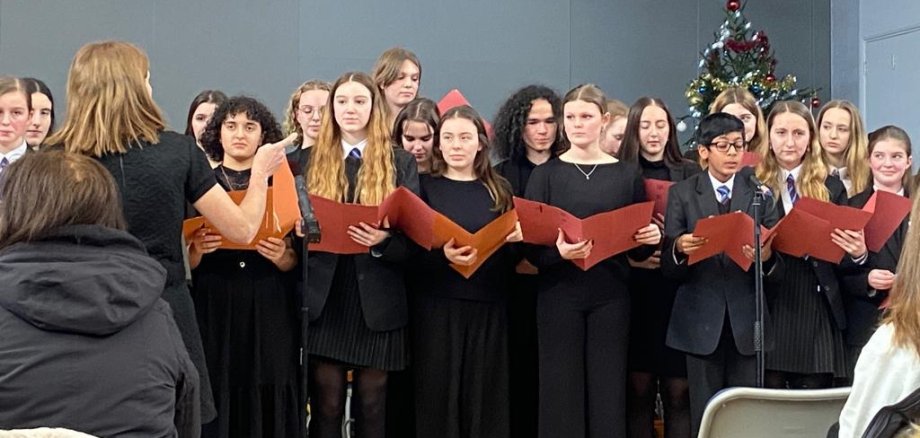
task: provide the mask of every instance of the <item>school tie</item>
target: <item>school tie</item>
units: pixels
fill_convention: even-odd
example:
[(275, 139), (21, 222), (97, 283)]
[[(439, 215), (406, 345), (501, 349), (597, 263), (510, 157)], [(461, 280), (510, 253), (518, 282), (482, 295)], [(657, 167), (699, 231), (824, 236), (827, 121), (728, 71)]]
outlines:
[(719, 196), (719, 203), (724, 206), (728, 205), (730, 198), (730, 191), (729, 187), (725, 185), (720, 185), (716, 190)]
[(798, 201), (799, 197), (795, 187), (795, 179), (792, 174), (789, 174), (786, 180), (786, 184), (788, 193), (791, 201), (793, 205)]
[(5, 157), (0, 160), (0, 172), (1, 174), (10, 163), (8, 159)]
[(357, 147), (353, 147), (355, 148), (352, 148), (348, 155), (350, 157), (359, 160), (363, 157), (362, 156), (360, 149)]

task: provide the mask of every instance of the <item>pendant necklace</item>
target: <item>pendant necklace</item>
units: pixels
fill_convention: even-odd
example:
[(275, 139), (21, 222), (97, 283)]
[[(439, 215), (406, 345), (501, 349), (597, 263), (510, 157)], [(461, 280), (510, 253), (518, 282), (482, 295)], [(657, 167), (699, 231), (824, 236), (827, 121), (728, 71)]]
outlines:
[(234, 191), (241, 190), (245, 189), (245, 183), (237, 185), (232, 181), (226, 172), (224, 166), (222, 165), (221, 164), (220, 168), (223, 175), (225, 179), (230, 187), (231, 191)]
[(579, 171), (580, 173), (584, 175), (586, 180), (590, 180), (590, 177), (594, 172), (598, 166), (598, 164), (594, 164), (590, 171), (586, 173), (578, 164), (574, 163), (572, 163)]

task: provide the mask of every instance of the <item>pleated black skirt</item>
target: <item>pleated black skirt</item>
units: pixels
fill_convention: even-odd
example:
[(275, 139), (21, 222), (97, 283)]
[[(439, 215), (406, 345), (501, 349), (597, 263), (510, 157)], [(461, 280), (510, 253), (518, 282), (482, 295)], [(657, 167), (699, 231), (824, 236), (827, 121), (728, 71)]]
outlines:
[(311, 323), (309, 328), (308, 347), (310, 354), (334, 360), (358, 367), (378, 369), (388, 371), (396, 371), (404, 369), (408, 362), (408, 343), (407, 328), (402, 328), (389, 331), (374, 331), (368, 328), (363, 314), (357, 280), (357, 275), (353, 257), (340, 256), (327, 302), (320, 317)]
[(766, 353), (765, 366), (770, 370), (807, 374), (824, 373), (831, 373), (836, 377), (847, 377), (847, 351), (844, 344), (843, 332), (836, 327), (826, 297), (818, 291), (818, 280), (810, 263), (804, 259), (792, 257), (785, 257), (784, 279), (779, 285), (767, 288), (767, 298), (773, 320), (776, 344), (774, 350)]

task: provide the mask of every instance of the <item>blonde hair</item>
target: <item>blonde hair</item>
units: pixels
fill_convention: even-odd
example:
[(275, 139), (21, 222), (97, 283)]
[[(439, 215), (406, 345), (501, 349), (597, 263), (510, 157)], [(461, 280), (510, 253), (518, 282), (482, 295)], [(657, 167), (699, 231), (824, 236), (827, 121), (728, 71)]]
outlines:
[(898, 347), (906, 347), (912, 349), (920, 357), (920, 266), (917, 262), (920, 257), (920, 226), (912, 224), (920, 224), (920, 197), (915, 196), (909, 220), (912, 225), (908, 227), (903, 249), (897, 265), (895, 280), (890, 293), (890, 301), (881, 324), (891, 323), (893, 328), (893, 344)]
[(126, 153), (130, 143), (145, 141), (154, 144), (159, 141), (159, 132), (165, 128), (165, 121), (161, 111), (153, 100), (148, 88), (146, 79), (149, 72), (149, 60), (142, 50), (130, 43), (118, 41), (107, 41), (87, 44), (77, 51), (70, 68), (67, 84), (67, 116), (61, 129), (48, 140), (48, 144), (62, 144), (67, 151), (81, 153), (98, 157), (108, 153)]
[(845, 161), (847, 170), (852, 182), (848, 196), (860, 193), (870, 186), (872, 180), (871, 171), (867, 159), (867, 150), (868, 138), (859, 111), (851, 102), (843, 100), (832, 100), (821, 109), (817, 118), (817, 126), (820, 128), (825, 113), (830, 109), (836, 108), (847, 112), (851, 118), (849, 126), (850, 132), (849, 139), (845, 149), (846, 156)]
[[(772, 109), (767, 119), (768, 132), (777, 116), (786, 113), (791, 113), (804, 119), (808, 124), (810, 139), (804, 155), (802, 158), (801, 171), (796, 182), (796, 187), (798, 194), (826, 202), (830, 197), (829, 192), (824, 183), (828, 173), (828, 169), (823, 158), (823, 153), (819, 143), (814, 120), (809, 110), (801, 103), (797, 101), (782, 101), (776, 103)], [(769, 152), (765, 153), (761, 162), (756, 169), (756, 174), (759, 179), (769, 186), (773, 193), (781, 193), (785, 188), (785, 183), (782, 179), (781, 168), (772, 149), (769, 147)]]
[(331, 86), (328, 82), (320, 80), (311, 80), (303, 83), (292, 93), (282, 126), (283, 131), (285, 136), (295, 133), (299, 134), (296, 141), (299, 145), (303, 143), (303, 128), (297, 120), (297, 115), (300, 98), (305, 92), (315, 90), (331, 91)]
[(725, 107), (731, 104), (739, 104), (753, 114), (756, 119), (756, 125), (755, 132), (752, 138), (746, 139), (748, 146), (748, 150), (755, 152), (762, 156), (767, 154), (769, 147), (769, 143), (766, 125), (762, 111), (755, 98), (746, 88), (736, 86), (727, 88), (720, 93), (715, 99), (710, 106), (710, 114), (718, 112), (722, 112)]
[(610, 116), (610, 120), (606, 127), (608, 128), (619, 118), (623, 117), (623, 118), (627, 117), (629, 111), (629, 107), (623, 102), (617, 99), (608, 98), (606, 104), (606, 109)]
[(390, 141), (390, 131), (386, 121), (384, 105), (381, 94), (367, 74), (359, 72), (350, 72), (342, 75), (334, 84), (330, 92), (330, 108), (323, 112), (320, 132), (315, 145), (309, 149), (311, 159), (307, 174), (307, 184), (309, 193), (342, 202), (346, 201), (345, 197), (349, 190), (349, 183), (346, 177), (343, 164), (344, 154), (341, 145), (341, 130), (334, 118), (334, 96), (337, 89), (347, 82), (356, 82), (368, 89), (371, 94), (372, 106), (370, 117), (367, 126), (367, 146), (364, 150), (362, 163), (356, 177), (355, 192), (355, 199), (358, 203), (368, 205), (377, 205), (396, 188), (395, 152)]
[[(33, 110), (32, 105), (31, 92), (27, 82), (21, 78), (9, 76), (0, 76), (0, 96), (10, 93), (19, 92), (24, 96), (27, 106), (27, 110), (31, 112)], [(34, 92), (38, 92), (37, 88)]]

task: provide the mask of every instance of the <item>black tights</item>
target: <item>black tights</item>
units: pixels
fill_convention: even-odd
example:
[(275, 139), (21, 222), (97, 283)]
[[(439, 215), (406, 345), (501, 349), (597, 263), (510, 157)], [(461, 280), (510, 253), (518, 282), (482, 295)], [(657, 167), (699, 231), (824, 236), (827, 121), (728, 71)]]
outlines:
[(832, 373), (824, 373), (806, 374), (766, 370), (764, 379), (765, 387), (777, 389), (817, 389), (830, 388), (834, 381)]
[(311, 438), (341, 438), (346, 398), (346, 374), (348, 369), (353, 369), (352, 415), (354, 419), (355, 438), (384, 438), (385, 432), (387, 371), (377, 369), (355, 368), (342, 363), (311, 357), (310, 378), (310, 386), (312, 412), (309, 429)]
[[(630, 372), (627, 399), (629, 434), (630, 438), (654, 438), (654, 415), (658, 378), (654, 374), (645, 372)], [(690, 438), (689, 386), (686, 378), (675, 378), (661, 377), (662, 400), (664, 405), (664, 426), (666, 438)]]

